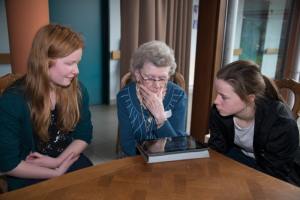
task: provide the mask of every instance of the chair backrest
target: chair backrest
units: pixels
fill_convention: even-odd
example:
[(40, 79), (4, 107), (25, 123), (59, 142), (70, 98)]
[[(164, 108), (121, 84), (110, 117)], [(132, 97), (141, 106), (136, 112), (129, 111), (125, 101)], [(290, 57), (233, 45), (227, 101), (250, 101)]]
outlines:
[(2, 93), (5, 89), (8, 86), (18, 79), (22, 77), (22, 75), (20, 74), (14, 73), (10, 73), (2, 77), (0, 77), (0, 98), (2, 94)]
[[(0, 77), (0, 96), (1, 98), (2, 94), (6, 87), (7, 87), (22, 76), (21, 74), (11, 73), (8, 74), (2, 77)], [(6, 175), (1, 175), (0, 178), (0, 194), (7, 192), (8, 187), (6, 179)]]
[[(185, 90), (185, 81), (183, 77), (180, 73), (176, 72), (175, 73), (174, 75), (170, 77), (170, 80), (179, 86), (184, 90)], [(129, 72), (125, 74), (122, 78), (120, 82), (120, 89), (121, 89), (129, 83), (132, 82), (131, 77), (131, 73)]]
[(283, 79), (281, 80), (274, 80), (279, 90), (286, 88), (291, 90), (294, 94), (294, 104), (292, 108), (292, 111), (296, 120), (298, 119), (300, 115), (299, 116), (300, 108), (300, 83), (297, 82), (292, 79)]

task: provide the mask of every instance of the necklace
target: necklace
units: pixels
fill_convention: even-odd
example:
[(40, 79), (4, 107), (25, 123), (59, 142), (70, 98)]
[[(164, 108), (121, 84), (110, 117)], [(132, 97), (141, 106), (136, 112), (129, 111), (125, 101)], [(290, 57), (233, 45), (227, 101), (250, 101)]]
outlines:
[(147, 126), (147, 124), (143, 111), (143, 106), (141, 102), (140, 104), (142, 113), (143, 119), (147, 129), (147, 134), (149, 137), (150, 133), (149, 129), (153, 119), (152, 115), (150, 114), (148, 110), (147, 109), (149, 116), (148, 120), (147, 120), (149, 124)]

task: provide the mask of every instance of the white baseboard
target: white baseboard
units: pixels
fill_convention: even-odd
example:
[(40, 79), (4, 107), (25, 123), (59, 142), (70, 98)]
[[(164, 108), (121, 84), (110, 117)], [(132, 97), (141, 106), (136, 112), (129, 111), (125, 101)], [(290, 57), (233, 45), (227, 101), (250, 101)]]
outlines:
[(109, 106), (110, 105), (115, 105), (116, 103), (116, 99), (111, 99), (110, 102)]

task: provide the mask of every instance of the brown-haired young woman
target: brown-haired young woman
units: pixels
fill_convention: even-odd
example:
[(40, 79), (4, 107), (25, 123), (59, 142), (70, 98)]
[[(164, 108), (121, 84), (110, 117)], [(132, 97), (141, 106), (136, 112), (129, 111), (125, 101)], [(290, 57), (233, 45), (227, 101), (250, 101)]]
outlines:
[(222, 68), (217, 74), (215, 82), (215, 88), (217, 96), (211, 109), (210, 122), (211, 135), (208, 143), (209, 147), (241, 163), (290, 183), (300, 186), (300, 180), (294, 167), (294, 160), (299, 150), (299, 133), (297, 124), (291, 111), (288, 106), (286, 106), (273, 81), (261, 74), (260, 67), (252, 61), (240, 60), (229, 64)]
[(78, 63), (81, 59), (82, 53), (84, 46), (83, 42), (79, 35), (73, 30), (67, 27), (55, 24), (50, 24), (41, 28), (37, 33), (33, 41), (28, 60), (26, 75), (7, 88), (0, 99), (0, 171), (6, 174), (9, 187), (9, 190), (13, 190), (64, 174), (64, 173), (87, 167), (92, 165), (91, 161), (82, 154), (81, 154), (91, 141), (92, 135), (92, 130), (91, 117), (89, 109), (89, 99), (87, 90), (83, 84), (79, 83), (77, 79), (78, 69)]

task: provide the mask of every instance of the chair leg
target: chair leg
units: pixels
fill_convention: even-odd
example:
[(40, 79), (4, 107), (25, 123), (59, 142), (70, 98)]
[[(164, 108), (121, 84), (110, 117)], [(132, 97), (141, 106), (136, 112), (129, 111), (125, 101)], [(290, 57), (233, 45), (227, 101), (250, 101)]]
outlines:
[(6, 193), (8, 189), (7, 181), (6, 180), (6, 175), (1, 175), (0, 178), (0, 194)]
[(118, 154), (120, 142), (120, 131), (118, 126), (118, 132), (117, 139), (116, 150), (117, 155)]

